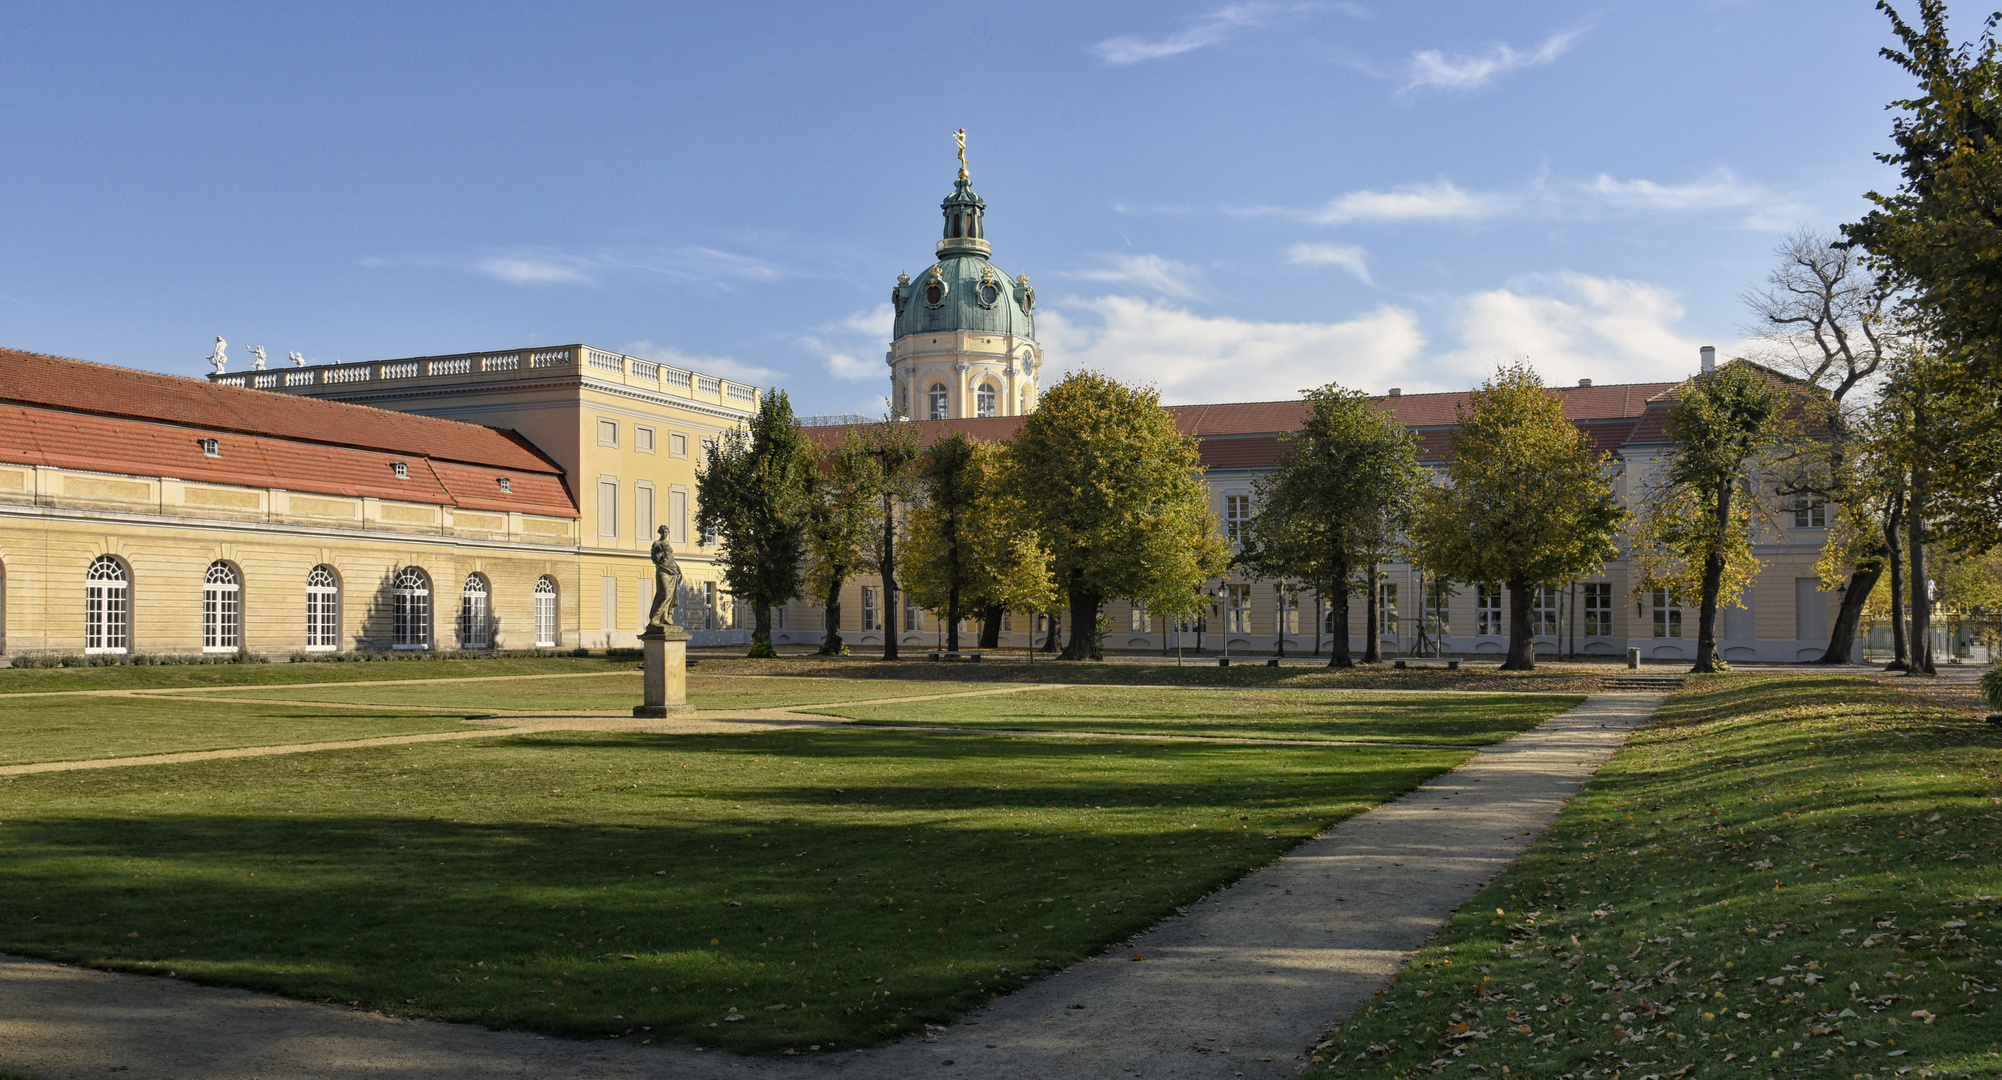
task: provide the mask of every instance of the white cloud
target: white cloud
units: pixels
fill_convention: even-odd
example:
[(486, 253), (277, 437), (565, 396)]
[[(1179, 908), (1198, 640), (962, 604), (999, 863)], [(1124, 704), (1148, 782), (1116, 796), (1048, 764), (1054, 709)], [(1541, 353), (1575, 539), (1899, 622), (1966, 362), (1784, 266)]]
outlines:
[(1374, 284), (1367, 266), (1367, 253), (1359, 246), (1341, 244), (1297, 243), (1287, 249), (1288, 260), (1297, 265), (1314, 266), (1337, 266), (1347, 270), (1365, 284)]
[(1388, 191), (1356, 191), (1335, 198), (1318, 210), (1307, 212), (1307, 219), (1322, 224), (1337, 224), (1358, 220), (1389, 221), (1432, 219), (1468, 219), (1490, 216), (1502, 208), (1504, 200), (1494, 195), (1466, 192), (1449, 181), (1407, 185)]
[(888, 368), (881, 356), (894, 331), (894, 308), (887, 302), (875, 308), (853, 313), (841, 320), (820, 326), (815, 334), (801, 336), (798, 342), (810, 352), (819, 357), (830, 374), (840, 379), (854, 381), (888, 378)]
[(1219, 43), (1242, 30), (1259, 26), (1276, 16), (1298, 12), (1319, 6), (1314, 4), (1278, 4), (1254, 2), (1228, 6), (1199, 19), (1177, 33), (1152, 41), (1126, 36), (1104, 40), (1093, 46), (1091, 50), (1108, 63), (1122, 65), (1174, 56)]
[(1525, 287), (1496, 289), (1475, 294), (1463, 301), (1458, 319), (1461, 348), (1436, 358), (1437, 380), (1457, 386), (1475, 385), (1498, 365), (1523, 357), (1551, 385), (1573, 385), (1581, 377), (1600, 383), (1675, 380), (1689, 375), (1697, 366), (1699, 345), (1731, 343), (1700, 341), (1681, 329), (1687, 310), (1673, 291), (1652, 283), (1568, 273), (1526, 282)]
[(626, 354), (684, 369), (752, 384), (773, 385), (781, 379), (782, 373), (736, 360), (730, 357), (712, 357), (687, 354), (670, 347), (656, 345), (650, 341), (642, 340), (624, 346), (622, 350)]
[(1167, 295), (1194, 299), (1201, 291), (1195, 281), (1198, 272), (1189, 265), (1153, 254), (1137, 255), (1108, 254), (1099, 256), (1106, 264), (1100, 268), (1066, 272), (1061, 276), (1104, 283), (1138, 285)]
[(1486, 85), (1495, 77), (1528, 67), (1551, 63), (1566, 52), (1582, 31), (1575, 30), (1553, 36), (1533, 51), (1520, 51), (1504, 43), (1495, 45), (1485, 53), (1477, 56), (1458, 55), (1448, 56), (1440, 50), (1424, 50), (1414, 54), (1408, 67), (1407, 90), (1428, 86), (1437, 86), (1452, 89), (1474, 89)]
[(1603, 172), (1586, 188), (1590, 193), (1615, 206), (1668, 211), (1704, 211), (1726, 209), (1743, 209), (1747, 211), (1746, 226), (1757, 229), (1789, 229), (1808, 213), (1807, 209), (1793, 199), (1774, 193), (1759, 185), (1740, 181), (1730, 170), (1719, 168), (1698, 181), (1682, 184), (1662, 184), (1643, 179), (1618, 180)]
[(592, 280), (582, 261), (565, 257), (514, 256), (491, 256), (473, 261), (469, 268), (475, 272), (505, 283), (521, 285), (540, 284), (591, 284)]
[(1412, 312), (1386, 305), (1352, 320), (1334, 323), (1277, 323), (1200, 315), (1168, 304), (1129, 295), (1049, 304), (1038, 314), (1041, 335), (1053, 368), (1042, 382), (1049, 387), (1065, 372), (1090, 367), (1124, 380), (1156, 384), (1168, 403), (1291, 399), (1305, 389), (1332, 381), (1382, 391), (1420, 356), (1426, 341)]

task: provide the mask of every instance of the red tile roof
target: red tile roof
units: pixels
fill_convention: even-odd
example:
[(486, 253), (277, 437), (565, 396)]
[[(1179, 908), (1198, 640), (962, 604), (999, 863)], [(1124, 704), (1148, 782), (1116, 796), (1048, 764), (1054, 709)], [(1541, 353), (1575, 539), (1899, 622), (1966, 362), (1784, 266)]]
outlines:
[(201, 380), (0, 348), (0, 401), (112, 417), (123, 417), (334, 446), (358, 447), (524, 472), (561, 473), (561, 469), (515, 433), (465, 423), (291, 395), (214, 384)]
[[(558, 517), (577, 517), (577, 510), (560, 476), (544, 472), (519, 472), (364, 449), (328, 446), (148, 421), (0, 404), (0, 461), (17, 464), (173, 478), (185, 481), (447, 505), (473, 510), (510, 511)], [(199, 442), (205, 437), (218, 440), (219, 457), (206, 457)], [(396, 479), (391, 466), (398, 460), (406, 463), (408, 479)], [(498, 481), (506, 476), (512, 492), (501, 492)]]
[[(311, 493), (441, 504), (475, 510), (506, 511), (575, 518), (579, 513), (560, 469), (514, 432), (369, 408), (215, 385), (202, 381), (0, 349), (0, 461)], [(199, 443), (204, 437), (218, 440), (219, 457), (206, 457)], [(397, 480), (391, 464), (404, 462), (409, 478)], [(502, 477), (509, 479), (511, 492), (500, 491)]]

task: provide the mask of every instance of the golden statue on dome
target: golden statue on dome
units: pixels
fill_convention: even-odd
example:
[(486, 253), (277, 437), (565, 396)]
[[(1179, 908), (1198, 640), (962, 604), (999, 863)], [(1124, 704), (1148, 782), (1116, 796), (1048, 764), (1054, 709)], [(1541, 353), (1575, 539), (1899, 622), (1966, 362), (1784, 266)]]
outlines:
[(955, 131), (954, 135), (957, 145), (959, 165), (958, 178), (962, 180), (969, 179), (969, 175), (966, 156), (966, 135), (963, 128)]

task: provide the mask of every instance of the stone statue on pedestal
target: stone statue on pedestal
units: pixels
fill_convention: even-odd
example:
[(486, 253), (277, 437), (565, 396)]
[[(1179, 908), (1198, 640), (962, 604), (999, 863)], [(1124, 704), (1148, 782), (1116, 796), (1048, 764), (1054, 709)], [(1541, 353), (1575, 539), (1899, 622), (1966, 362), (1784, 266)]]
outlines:
[(684, 576), (674, 556), (667, 526), (660, 526), (650, 552), (655, 574), (655, 588), (648, 620), (648, 629), (673, 625), (672, 613)]
[(640, 634), (643, 656), (643, 704), (633, 708), (634, 717), (661, 718), (694, 711), (686, 702), (686, 644), (690, 635), (672, 620), (672, 613), (684, 576), (674, 556), (668, 528), (662, 526), (650, 551), (655, 573), (655, 589), (646, 629)]
[(212, 355), (206, 359), (213, 365), (216, 374), (225, 373), (227, 361), (227, 342), (223, 337), (217, 336), (214, 349)]

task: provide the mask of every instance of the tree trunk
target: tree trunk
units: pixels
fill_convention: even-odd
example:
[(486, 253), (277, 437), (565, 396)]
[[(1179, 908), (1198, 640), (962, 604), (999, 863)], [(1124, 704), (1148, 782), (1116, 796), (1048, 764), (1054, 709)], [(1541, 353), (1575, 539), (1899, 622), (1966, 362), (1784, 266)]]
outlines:
[(1349, 610), (1349, 594), (1347, 588), (1347, 568), (1343, 567), (1328, 600), (1330, 631), (1330, 657), (1327, 667), (1342, 669), (1353, 668), (1348, 632)]
[[(1724, 555), (1717, 546), (1705, 555), (1698, 625), (1697, 655), (1691, 673), (1714, 673), (1717, 653), (1716, 640), (1716, 626), (1722, 578), (1725, 567)], [(1728, 533), (1733, 489), (1736, 479), (1734, 475), (1719, 483), (1714, 493), (1712, 525), (1719, 545)]]
[(1379, 589), (1377, 583), (1377, 564), (1372, 561), (1367, 564), (1366, 572), (1367, 586), (1365, 600), (1365, 642), (1362, 662), (1366, 664), (1381, 663), (1380, 636)]
[(1532, 607), (1535, 594), (1534, 587), (1518, 578), (1507, 582), (1510, 600), (1509, 649), (1501, 670), (1534, 670)]
[(1849, 582), (1832, 631), (1829, 646), (1817, 664), (1848, 664), (1853, 650), (1862, 612), (1870, 594), (1884, 571), (1884, 562), (1878, 560), (1855, 569)]
[(845, 646), (839, 631), (841, 620), (841, 590), (845, 577), (845, 573), (836, 573), (831, 576), (831, 586), (823, 607), (824, 637), (817, 654), (824, 656), (840, 656)]
[(1102, 653), (1098, 639), (1097, 626), (1098, 609), (1102, 606), (1102, 597), (1074, 584), (1069, 591), (1071, 628), (1070, 640), (1059, 658), (1069, 660), (1103, 660)]
[(956, 582), (949, 590), (948, 595), (946, 637), (946, 647), (948, 652), (959, 652), (960, 593)]
[(1915, 468), (1912, 473), (1909, 505), (1907, 515), (1907, 542), (1910, 564), (1910, 583), (1912, 615), (1909, 674), (1919, 673), (1936, 675), (1930, 632), (1931, 601), (1926, 564), (1925, 517), (1929, 478), (1922, 469)]
[(1903, 671), (1909, 668), (1909, 653), (1906, 635), (1902, 530), (1903, 514), (1903, 494), (1894, 495), (1886, 511), (1884, 529), (1888, 549), (1887, 562), (1890, 579), (1891, 624), (1894, 656), (1886, 671)]
[(772, 624), (771, 604), (757, 603), (753, 605), (754, 611), (754, 631), (752, 641), (753, 656), (757, 654), (760, 642), (766, 649), (770, 648)]
[(879, 564), (883, 596), (884, 660), (899, 660), (898, 629), (894, 552), (895, 532), (895, 520), (891, 496), (885, 495), (883, 501), (883, 528), (879, 549)]
[(1003, 605), (988, 605), (983, 614), (983, 623), (978, 647), (985, 650), (999, 649), (999, 637), (1005, 613)]
[(1283, 659), (1285, 655), (1285, 643), (1287, 619), (1288, 612), (1286, 608), (1287, 594), (1282, 590), (1275, 590), (1275, 630), (1276, 652), (1279, 658)]
[(1060, 639), (1061, 613), (1052, 611), (1045, 616), (1049, 619), (1047, 634), (1040, 651), (1047, 652), (1053, 652), (1057, 650)]

